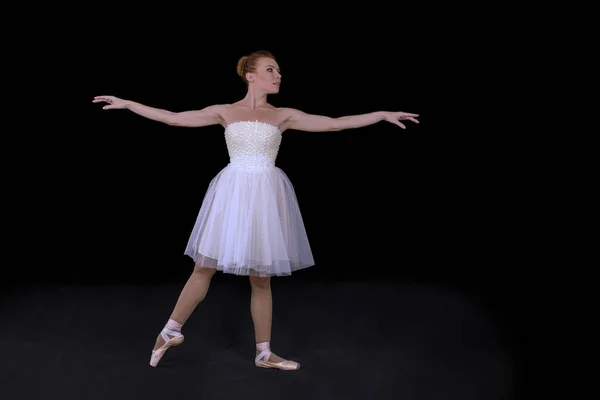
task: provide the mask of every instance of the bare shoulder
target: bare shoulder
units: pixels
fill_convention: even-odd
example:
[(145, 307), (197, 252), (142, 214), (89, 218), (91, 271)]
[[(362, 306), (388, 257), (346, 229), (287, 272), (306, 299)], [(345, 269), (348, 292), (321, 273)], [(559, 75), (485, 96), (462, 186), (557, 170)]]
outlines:
[(285, 107), (276, 109), (280, 118), (282, 131), (288, 129), (290, 129), (293, 125), (295, 120), (304, 113), (300, 110), (295, 108)]
[(303, 112), (297, 109), (288, 107), (283, 107), (275, 109), (279, 115), (282, 122), (283, 123), (287, 122), (294, 119), (295, 118), (300, 115), (304, 113)]
[(173, 126), (192, 127), (200, 127), (218, 124), (222, 124), (226, 108), (225, 105), (219, 104), (214, 105), (210, 105), (200, 109), (173, 113), (168, 123)]
[(230, 106), (229, 104), (212, 104), (214, 105), (209, 105), (200, 110), (201, 112), (221, 117), (226, 113)]
[(216, 104), (206, 107), (206, 110), (208, 110), (212, 113), (218, 115), (220, 124), (225, 127), (229, 118), (229, 116), (234, 108), (235, 108), (233, 104), (226, 103), (224, 104)]
[(226, 126), (226, 122), (229, 108), (231, 108), (231, 104), (212, 104), (214, 105), (207, 106), (204, 110), (215, 118), (215, 122), (222, 126)]
[(215, 111), (221, 113), (225, 112), (231, 108), (233, 106), (230, 104), (216, 104), (206, 107)]
[(300, 112), (300, 110), (294, 108), (286, 107), (280, 107), (275, 109), (282, 115), (292, 115), (296, 113)]

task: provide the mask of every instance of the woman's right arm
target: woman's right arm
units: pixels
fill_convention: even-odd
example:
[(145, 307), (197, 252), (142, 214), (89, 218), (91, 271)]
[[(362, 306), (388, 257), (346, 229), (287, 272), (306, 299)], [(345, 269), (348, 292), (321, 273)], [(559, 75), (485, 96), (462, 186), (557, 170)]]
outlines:
[(94, 103), (101, 102), (109, 103), (102, 108), (105, 109), (128, 109), (137, 114), (149, 119), (174, 126), (189, 127), (199, 127), (217, 124), (223, 124), (224, 120), (222, 117), (223, 105), (217, 105), (209, 106), (199, 110), (179, 112), (173, 112), (166, 110), (151, 107), (132, 101), (121, 99), (114, 96), (96, 96), (93, 101)]

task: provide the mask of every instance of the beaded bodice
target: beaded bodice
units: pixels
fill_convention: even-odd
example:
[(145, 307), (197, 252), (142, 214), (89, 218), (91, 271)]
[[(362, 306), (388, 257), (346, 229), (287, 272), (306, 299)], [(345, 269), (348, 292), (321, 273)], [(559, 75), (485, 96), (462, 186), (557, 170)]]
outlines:
[(274, 125), (268, 123), (257, 121), (239, 121), (228, 124), (225, 130), (225, 138), (228, 151), (230, 158), (230, 164), (245, 169), (252, 170), (273, 168), (277, 156), (282, 138), (281, 131)]

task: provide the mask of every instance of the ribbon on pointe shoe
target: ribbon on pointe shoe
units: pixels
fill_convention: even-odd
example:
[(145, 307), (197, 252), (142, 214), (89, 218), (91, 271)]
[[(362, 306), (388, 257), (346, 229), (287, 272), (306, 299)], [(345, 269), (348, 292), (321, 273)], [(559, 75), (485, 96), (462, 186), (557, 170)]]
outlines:
[[(255, 360), (255, 364), (260, 367), (267, 368), (274, 368), (284, 370), (296, 370), (300, 368), (300, 364), (294, 361), (284, 360), (280, 362), (271, 362), (267, 361), (271, 355), (270, 346), (270, 342), (262, 342), (256, 344), (257, 350), (261, 352), (256, 356)], [(264, 361), (260, 360), (264, 357)]]
[(256, 356), (255, 361), (260, 361), (265, 356), (264, 361), (267, 361), (271, 353), (270, 348), (270, 342), (260, 342), (262, 343), (257, 343), (256, 345), (257, 351), (258, 349), (260, 353)]

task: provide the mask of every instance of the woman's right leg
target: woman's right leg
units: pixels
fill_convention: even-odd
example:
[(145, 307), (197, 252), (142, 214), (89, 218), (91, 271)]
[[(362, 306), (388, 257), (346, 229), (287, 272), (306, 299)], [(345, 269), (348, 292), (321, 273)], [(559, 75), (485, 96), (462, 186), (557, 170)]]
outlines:
[[(168, 322), (168, 324), (177, 325), (179, 329), (173, 329), (172, 325), (170, 329), (175, 330), (179, 330), (183, 324), (184, 324), (200, 302), (204, 299), (208, 291), (211, 279), (216, 272), (214, 268), (203, 267), (196, 265), (192, 273), (180, 294), (177, 302)], [(159, 333), (154, 348), (156, 350), (166, 342)], [(172, 334), (167, 336), (171, 338)]]

